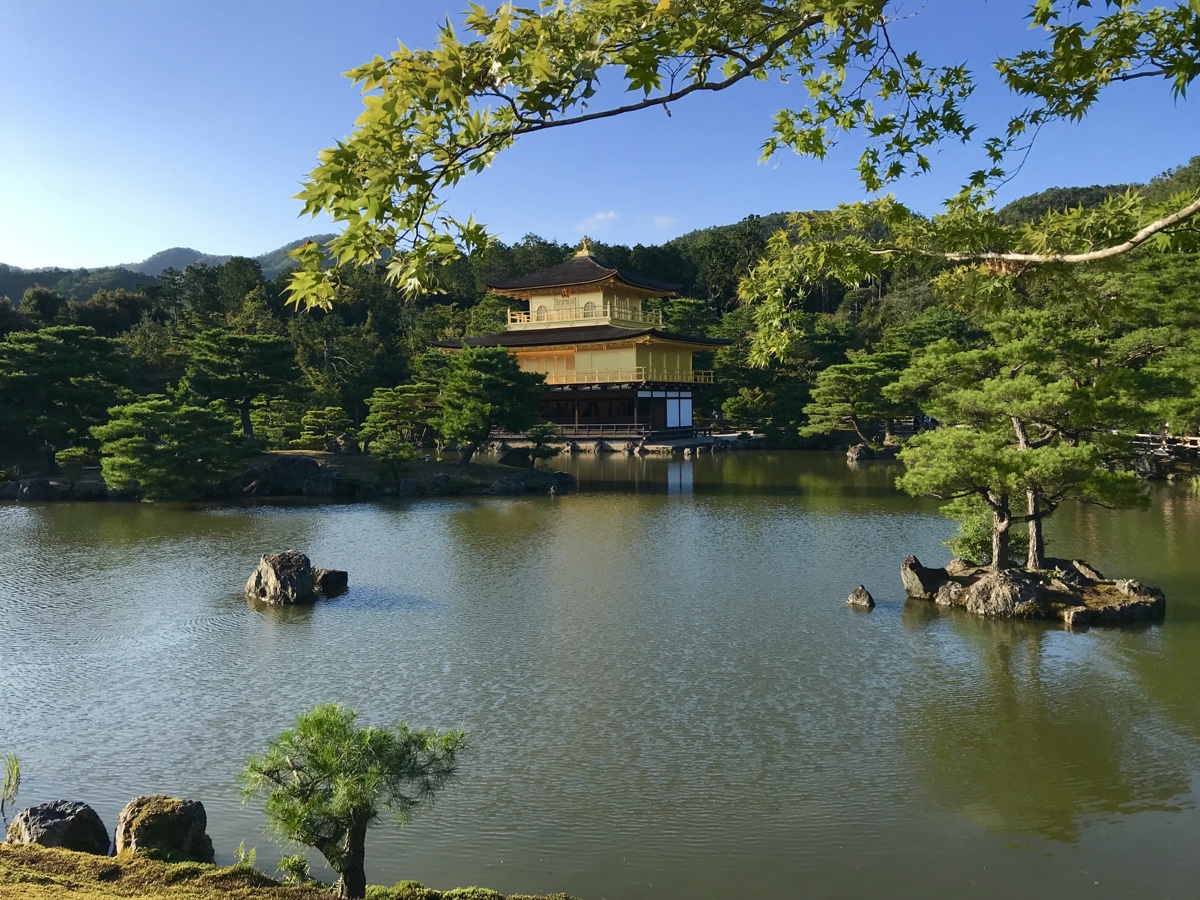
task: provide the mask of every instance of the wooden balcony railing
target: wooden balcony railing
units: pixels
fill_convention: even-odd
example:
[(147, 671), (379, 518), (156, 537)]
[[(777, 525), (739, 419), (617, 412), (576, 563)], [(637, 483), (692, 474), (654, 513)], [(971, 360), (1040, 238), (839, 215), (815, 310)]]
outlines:
[(602, 307), (594, 307), (589, 310), (587, 306), (556, 310), (546, 309), (539, 313), (508, 311), (508, 325), (524, 325), (584, 321), (597, 324), (604, 324), (616, 322), (658, 326), (663, 325), (661, 312), (640, 312), (611, 304), (606, 302)]
[(700, 384), (713, 383), (714, 373), (710, 370), (670, 370), (647, 367), (634, 367), (600, 370), (579, 370), (562, 373), (543, 373), (547, 384), (555, 385), (574, 384), (589, 384), (646, 383), (650, 382)]

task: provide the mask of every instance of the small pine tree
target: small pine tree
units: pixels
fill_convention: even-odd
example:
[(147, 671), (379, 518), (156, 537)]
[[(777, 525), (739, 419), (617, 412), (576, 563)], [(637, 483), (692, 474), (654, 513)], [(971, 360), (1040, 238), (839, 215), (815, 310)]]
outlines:
[(557, 425), (552, 423), (537, 424), (528, 430), (527, 436), (534, 445), (530, 452), (535, 467), (538, 460), (547, 460), (558, 456), (562, 451), (561, 447), (551, 446), (551, 444), (561, 441), (563, 437), (561, 428)]
[(909, 410), (902, 401), (889, 399), (882, 389), (897, 379), (907, 361), (907, 355), (898, 351), (855, 355), (847, 363), (830, 366), (818, 374), (812, 390), (810, 403), (803, 409), (810, 422), (801, 430), (802, 434), (827, 434), (850, 426), (863, 443), (871, 443), (871, 438), (864, 432), (864, 419), (884, 420), (886, 433), (890, 435), (891, 421)]
[(301, 420), (300, 445), (307, 449), (320, 450), (328, 449), (338, 436), (349, 431), (352, 425), (351, 419), (342, 408), (331, 406), (306, 410)]
[(437, 414), (436, 401), (437, 389), (434, 385), (426, 383), (415, 383), (389, 388), (377, 388), (366, 401), (369, 412), (361, 429), (364, 440), (378, 442), (388, 439), (408, 444), (415, 448), (423, 446)]
[(339, 876), (338, 896), (357, 900), (366, 896), (366, 881), (364, 861), (366, 834), (385, 809), (391, 810), (400, 825), (434, 798), (435, 794), (456, 777), (459, 753), (465, 749), (465, 733), (458, 731), (411, 730), (404, 723), (395, 728), (359, 727), (355, 711), (327, 703), (298, 716), (294, 727), (274, 736), (264, 753), (250, 759), (240, 778), (244, 797), (265, 796), (265, 812), (272, 827), (284, 837), (317, 849)]
[(741, 387), (736, 395), (725, 400), (721, 408), (722, 413), (733, 427), (740, 429), (763, 427), (768, 417), (770, 410), (770, 398), (761, 388), (755, 387), (751, 388)]

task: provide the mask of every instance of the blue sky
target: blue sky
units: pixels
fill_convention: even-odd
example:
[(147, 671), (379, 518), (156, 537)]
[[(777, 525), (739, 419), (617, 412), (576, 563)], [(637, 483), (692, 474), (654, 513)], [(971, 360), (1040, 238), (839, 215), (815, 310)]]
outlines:
[[(0, 0), (0, 262), (21, 266), (95, 266), (137, 261), (168, 246), (190, 246), (205, 252), (255, 255), (329, 226), (300, 218), (295, 194), (320, 149), (349, 132), (360, 105), (358, 93), (340, 73), (394, 47), (397, 38), (414, 47), (432, 44), (437, 24), (466, 6), (461, 0), (340, 0), (336, 3), (307, 0)], [(659, 111), (552, 132), (520, 142), (483, 175), (453, 193), (450, 211), (475, 215), (508, 242), (530, 232), (573, 243), (584, 232), (607, 242), (656, 243), (693, 229), (786, 209), (824, 208), (863, 197), (852, 171), (859, 147), (849, 140), (823, 163), (783, 154), (771, 165), (757, 162), (774, 110), (790, 102), (798, 86), (749, 83), (722, 94), (677, 104), (670, 119)], [(1163, 85), (1146, 80), (1118, 87), (1084, 125), (1049, 127), (1001, 201), (1056, 185), (1143, 181), (1200, 153), (1200, 122), (1195, 103), (1175, 102)], [(997, 56), (1030, 44), (1022, 0), (908, 0), (913, 16), (896, 26), (900, 39), (940, 63), (967, 62), (984, 81), (972, 100), (982, 135), (1014, 109), (987, 66)], [(902, 202), (931, 213), (969, 171), (982, 165), (977, 146), (941, 152), (933, 174), (894, 186)]]

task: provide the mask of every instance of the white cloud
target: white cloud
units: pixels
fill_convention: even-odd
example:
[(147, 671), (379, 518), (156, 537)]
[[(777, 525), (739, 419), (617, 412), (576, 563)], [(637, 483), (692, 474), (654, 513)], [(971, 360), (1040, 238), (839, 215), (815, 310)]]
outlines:
[(655, 215), (652, 220), (653, 224), (656, 229), (668, 229), (675, 225), (678, 221), (676, 217), (669, 215)]
[(575, 227), (578, 232), (583, 233), (599, 232), (605, 230), (618, 218), (618, 214), (614, 211), (601, 211), (577, 223)]

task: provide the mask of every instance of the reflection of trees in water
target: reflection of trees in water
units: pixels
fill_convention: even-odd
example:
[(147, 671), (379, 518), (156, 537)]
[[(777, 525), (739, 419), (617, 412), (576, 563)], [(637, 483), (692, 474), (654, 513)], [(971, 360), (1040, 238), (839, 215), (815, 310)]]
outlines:
[[(1125, 666), (1128, 672), (1136, 678), (1147, 705), (1171, 721), (1192, 743), (1194, 747), (1200, 748), (1200, 682), (1196, 661), (1200, 659), (1200, 622), (1194, 609), (1188, 617), (1173, 615), (1164, 625), (1153, 628), (1151, 646), (1133, 645), (1123, 642), (1115, 645), (1113, 651), (1117, 664)], [(1193, 751), (1200, 760), (1200, 749)], [(1183, 661), (1191, 661), (1190, 667)]]
[(1181, 739), (1142, 696), (1142, 683), (1125, 671), (1114, 671), (1105, 655), (1083, 637), (1029, 623), (982, 621), (960, 614), (905, 610), (905, 625), (926, 628), (938, 656), (930, 660), (929, 683), (909, 686), (901, 700), (906, 736), (919, 775), (929, 795), (973, 823), (998, 833), (1036, 835), (1053, 840), (1075, 842), (1090, 820), (1152, 810), (1174, 810), (1171, 800), (1188, 791), (1195, 764), (1191, 742)]
[(48, 554), (88, 552), (103, 555), (111, 553), (123, 555), (128, 549), (151, 555), (158, 548), (175, 543), (187, 544), (189, 556), (206, 545), (239, 545), (271, 528), (271, 520), (277, 520), (281, 530), (300, 541), (313, 532), (322, 514), (320, 508), (312, 507), (312, 515), (297, 515), (284, 507), (209, 507), (191, 504), (87, 503), (55, 504), (31, 510), (29, 522), (13, 522), (15, 538), (8, 546), (27, 546), (35, 544)]
[(790, 495), (801, 494), (833, 508), (848, 499), (894, 502), (899, 498), (911, 508), (914, 502), (895, 491), (894, 480), (901, 470), (896, 463), (872, 462), (852, 468), (847, 465), (844, 454), (791, 451), (779, 452), (750, 450), (700, 455), (693, 459), (656, 455), (628, 457), (623, 454), (581, 454), (557, 459), (553, 465), (575, 474), (582, 489), (589, 492), (615, 491), (643, 493), (668, 493), (679, 480), (679, 467), (687, 467), (690, 491), (704, 495), (737, 494)]

